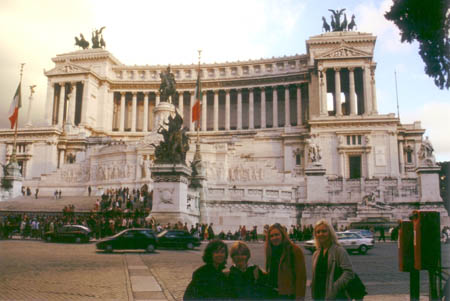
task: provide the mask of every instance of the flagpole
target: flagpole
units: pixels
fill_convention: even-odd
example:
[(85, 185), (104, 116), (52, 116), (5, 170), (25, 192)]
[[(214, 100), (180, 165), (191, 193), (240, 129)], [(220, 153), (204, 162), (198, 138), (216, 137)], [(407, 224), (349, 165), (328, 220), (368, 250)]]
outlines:
[[(14, 138), (13, 145), (13, 149), (11, 157), (10, 162), (16, 162), (16, 149), (17, 133), (18, 127), (19, 113), (17, 110), (17, 116), (15, 124)], [(20, 75), (19, 88), (19, 99), (21, 96), (21, 85), (23, 73), (23, 70), (25, 63), (21, 63)]]
[[(198, 93), (200, 94), (201, 90), (200, 81), (200, 62), (201, 54), (202, 50), (198, 50), (198, 69), (197, 69), (199, 81), (199, 85), (198, 89), (199, 89)], [(201, 116), (202, 114), (200, 113), (199, 119), (197, 121), (197, 144), (199, 144), (199, 132)], [(204, 97), (200, 97), (203, 98), (199, 100), (201, 105)]]

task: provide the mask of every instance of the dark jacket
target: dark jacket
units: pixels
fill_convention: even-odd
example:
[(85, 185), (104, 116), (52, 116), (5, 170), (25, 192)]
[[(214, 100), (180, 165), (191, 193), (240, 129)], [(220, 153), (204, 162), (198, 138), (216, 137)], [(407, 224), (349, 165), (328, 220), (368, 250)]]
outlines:
[(230, 299), (234, 297), (234, 292), (227, 278), (223, 272), (216, 269), (210, 264), (205, 264), (193, 272), (192, 279), (187, 288), (183, 297), (183, 300), (201, 300), (199, 299), (223, 300)]
[(231, 267), (228, 275), (230, 283), (234, 289), (234, 293), (237, 299), (241, 300), (242, 299), (270, 299), (276, 297), (276, 291), (271, 288), (268, 283), (267, 275), (260, 270), (258, 266), (254, 265), (247, 268), (246, 272), (243, 272), (234, 266)]

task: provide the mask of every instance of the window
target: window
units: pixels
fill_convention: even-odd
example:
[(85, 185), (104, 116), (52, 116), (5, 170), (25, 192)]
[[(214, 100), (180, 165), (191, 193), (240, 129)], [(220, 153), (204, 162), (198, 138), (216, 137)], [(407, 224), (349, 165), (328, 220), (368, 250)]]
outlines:
[(296, 154), (296, 164), (297, 166), (301, 165), (301, 154)]
[(349, 156), (349, 171), (350, 179), (356, 179), (361, 178), (361, 156), (359, 155), (355, 155), (357, 156)]

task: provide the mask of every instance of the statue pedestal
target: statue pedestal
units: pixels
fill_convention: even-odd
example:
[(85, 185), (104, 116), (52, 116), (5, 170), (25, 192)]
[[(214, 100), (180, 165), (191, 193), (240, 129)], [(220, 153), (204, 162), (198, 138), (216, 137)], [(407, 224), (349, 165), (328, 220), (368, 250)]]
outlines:
[(327, 180), (325, 176), (326, 170), (319, 165), (310, 165), (305, 170), (307, 185), (307, 198), (308, 202), (324, 202), (328, 200)]
[(183, 164), (156, 164), (151, 167), (152, 177), (154, 182), (153, 187), (153, 203), (150, 215), (155, 218), (158, 223), (165, 224), (169, 222), (173, 224), (179, 221), (183, 223), (194, 224), (198, 221), (198, 214), (196, 214), (190, 209), (190, 205), (188, 201), (188, 179), (191, 173), (191, 169)]
[(9, 194), (9, 198), (14, 198), (22, 195), (22, 181), (23, 179), (20, 173), (20, 169), (19, 165), (15, 162), (8, 164), (7, 169), (6, 167), (7, 173), (7, 174), (3, 179), (8, 182), (9, 182), (11, 187), (7, 189), (3, 188), (2, 189), (7, 191)]
[(435, 165), (430, 166), (420, 166), (415, 170), (419, 177), (419, 181), (420, 202), (442, 202), (442, 199), (440, 195), (439, 176), (440, 167)]
[(163, 124), (168, 122), (168, 117), (171, 115), (175, 114), (175, 107), (173, 104), (166, 102), (161, 102), (153, 109), (154, 115), (154, 121), (153, 132), (157, 132), (160, 127), (160, 126), (164, 126), (165, 125)]

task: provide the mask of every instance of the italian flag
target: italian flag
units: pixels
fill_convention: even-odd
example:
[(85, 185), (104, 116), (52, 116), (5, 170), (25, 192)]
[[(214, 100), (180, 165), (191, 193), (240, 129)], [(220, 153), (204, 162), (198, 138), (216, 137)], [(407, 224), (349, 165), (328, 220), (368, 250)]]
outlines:
[(201, 112), (201, 102), (202, 96), (201, 87), (200, 76), (200, 72), (198, 72), (195, 94), (195, 104), (193, 105), (192, 112), (192, 122), (199, 121)]
[(10, 106), (9, 112), (8, 114), (11, 126), (11, 129), (13, 129), (18, 119), (18, 113), (19, 109), (21, 106), (21, 84), (19, 83), (14, 97), (12, 102)]

